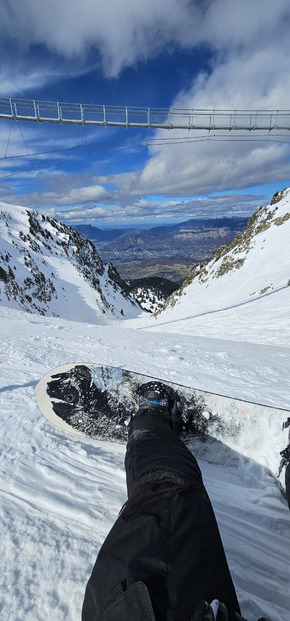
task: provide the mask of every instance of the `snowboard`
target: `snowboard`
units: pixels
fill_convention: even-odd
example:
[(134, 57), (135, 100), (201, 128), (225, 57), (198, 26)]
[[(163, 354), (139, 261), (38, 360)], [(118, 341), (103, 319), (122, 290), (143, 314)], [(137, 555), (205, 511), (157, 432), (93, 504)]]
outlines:
[[(280, 451), (284, 450), (286, 437), (282, 425), (290, 414), (287, 410), (244, 401), (196, 389), (120, 368), (90, 363), (76, 363), (61, 366), (47, 373), (38, 383), (35, 390), (36, 401), (40, 410), (51, 423), (64, 431), (97, 439), (126, 443), (127, 437), (127, 429), (131, 419), (137, 413), (139, 404), (138, 389), (141, 385), (151, 381), (160, 381), (169, 386), (175, 393), (177, 405), (174, 420), (175, 432), (185, 441), (198, 438), (203, 442), (220, 441), (240, 453), (242, 446), (244, 455), (258, 461), (269, 468), (276, 474), (281, 460)], [(272, 455), (268, 455), (269, 437), (275, 448)], [(267, 457), (265, 464), (265, 453)]]

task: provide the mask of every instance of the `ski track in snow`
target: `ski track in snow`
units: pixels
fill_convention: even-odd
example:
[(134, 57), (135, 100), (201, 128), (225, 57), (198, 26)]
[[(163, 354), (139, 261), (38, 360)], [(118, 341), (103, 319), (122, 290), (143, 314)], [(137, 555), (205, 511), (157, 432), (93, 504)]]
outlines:
[[(123, 465), (125, 446), (71, 436), (51, 426), (37, 409), (34, 398), (34, 387), (41, 376), (51, 368), (70, 362), (97, 362), (119, 366), (222, 393), (226, 385), (229, 394), (285, 407), (289, 406), (289, 392), (286, 388), (289, 375), (289, 351), (286, 347), (261, 345), (156, 331), (154, 320), (149, 317), (102, 326), (32, 315), (2, 307), (0, 313), (2, 332), (0, 407), (2, 437), (0, 461), (1, 465), (0, 494), (2, 557), (1, 599), (0, 604), (1, 618), (11, 621), (76, 621), (80, 619), (84, 590), (98, 551), (126, 498), (125, 475)], [(275, 621), (289, 621), (290, 602), (289, 585), (289, 552), (290, 522), (288, 508), (275, 479), (262, 465), (246, 460), (228, 447), (216, 448), (214, 454), (206, 455), (204, 447), (192, 446), (199, 460), (207, 488), (214, 506), (243, 613), (249, 621), (255, 621), (263, 614)], [(271, 437), (265, 443), (271, 452)]]

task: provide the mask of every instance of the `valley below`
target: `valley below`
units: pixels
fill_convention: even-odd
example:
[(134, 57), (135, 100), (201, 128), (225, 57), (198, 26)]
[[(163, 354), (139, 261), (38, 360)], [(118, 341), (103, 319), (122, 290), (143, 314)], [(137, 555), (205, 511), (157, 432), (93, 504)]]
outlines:
[(104, 262), (111, 261), (117, 268), (122, 278), (126, 279), (145, 278), (154, 276), (169, 279), (178, 284), (182, 283), (194, 265), (209, 259), (218, 246), (228, 244), (237, 234), (245, 229), (247, 222), (246, 218), (232, 218), (226, 217), (217, 219), (192, 219), (175, 225), (154, 227), (149, 229), (113, 230), (106, 230), (102, 231), (96, 227), (83, 225), (75, 227), (77, 231), (84, 235), (93, 242)]
[(191, 259), (182, 257), (178, 258), (162, 257), (158, 257), (160, 258), (126, 261), (112, 261), (117, 269), (121, 277), (125, 280), (157, 277), (171, 280), (174, 284), (181, 285), (188, 274), (196, 262)]
[[(233, 218), (223, 218), (212, 220), (190, 220), (179, 225), (155, 227), (149, 230), (135, 230), (127, 231), (122, 235), (107, 243), (108, 235), (117, 236), (117, 231), (106, 232), (103, 242), (99, 232), (97, 241), (90, 238), (96, 246), (103, 262), (111, 261), (118, 271), (122, 279), (127, 283), (130, 293), (143, 309), (155, 314), (161, 311), (168, 297), (182, 285), (194, 267), (199, 264), (209, 260), (213, 253), (221, 246), (225, 247), (246, 227), (247, 219)], [(88, 232), (93, 235), (92, 231)]]

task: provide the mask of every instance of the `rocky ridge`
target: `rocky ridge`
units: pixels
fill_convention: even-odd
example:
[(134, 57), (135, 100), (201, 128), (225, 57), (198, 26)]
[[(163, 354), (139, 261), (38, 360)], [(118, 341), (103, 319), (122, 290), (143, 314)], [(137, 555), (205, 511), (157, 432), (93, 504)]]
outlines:
[(65, 318), (88, 321), (113, 317), (119, 318), (138, 315), (138, 304), (130, 297), (128, 288), (111, 263), (104, 265), (93, 243), (86, 239), (71, 227), (32, 210), (0, 203), (0, 301), (3, 305), (43, 315), (61, 316)]
[[(205, 261), (195, 265), (185, 280), (181, 288), (168, 298), (164, 308), (168, 309), (173, 307), (177, 302), (182, 303), (183, 296), (194, 291), (197, 298), (202, 291), (204, 295), (210, 296), (210, 291), (215, 291), (217, 287), (214, 283), (223, 277), (228, 276), (244, 268), (245, 280), (248, 284), (246, 292), (245, 282), (242, 290), (244, 295), (253, 296), (262, 295), (277, 288), (279, 283), (267, 283), (267, 263), (272, 270), (276, 269), (277, 279), (281, 280), (282, 270), (284, 275), (289, 268), (289, 276), (283, 277), (285, 281), (285, 286), (290, 285), (290, 274), (289, 253), (283, 247), (283, 254), (287, 257), (283, 261), (283, 266), (279, 264), (279, 248), (275, 249), (276, 238), (275, 229), (284, 225), (289, 228), (290, 222), (289, 202), (290, 196), (290, 188), (276, 193), (268, 206), (259, 208), (249, 219), (244, 231), (238, 233), (234, 239), (228, 244), (221, 246), (214, 251), (209, 261)], [(255, 262), (261, 283), (266, 283), (258, 290), (250, 291), (251, 283), (258, 282), (253, 267)], [(275, 259), (275, 266), (270, 258)], [(208, 294), (205, 293), (205, 289), (209, 289)], [(271, 228), (272, 236), (268, 234)]]

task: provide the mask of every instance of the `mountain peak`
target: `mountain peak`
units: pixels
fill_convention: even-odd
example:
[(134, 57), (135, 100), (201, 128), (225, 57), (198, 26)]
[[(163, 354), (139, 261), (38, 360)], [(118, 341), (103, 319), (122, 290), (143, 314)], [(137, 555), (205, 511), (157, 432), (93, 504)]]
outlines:
[(78, 321), (103, 322), (110, 318), (135, 317), (140, 310), (130, 297), (125, 285), (114, 268), (103, 263), (93, 243), (72, 228), (59, 221), (40, 214), (33, 210), (0, 203), (0, 234), (1, 240), (0, 263), (0, 300), (3, 305), (43, 315), (57, 316)]

